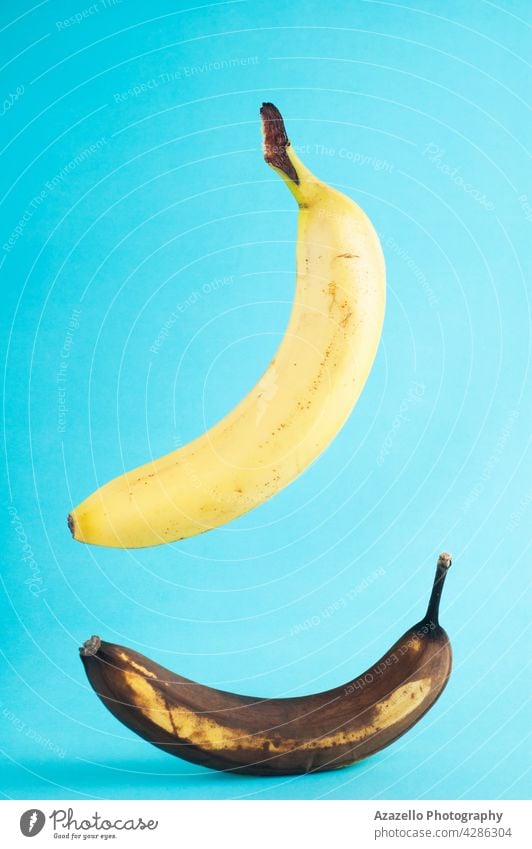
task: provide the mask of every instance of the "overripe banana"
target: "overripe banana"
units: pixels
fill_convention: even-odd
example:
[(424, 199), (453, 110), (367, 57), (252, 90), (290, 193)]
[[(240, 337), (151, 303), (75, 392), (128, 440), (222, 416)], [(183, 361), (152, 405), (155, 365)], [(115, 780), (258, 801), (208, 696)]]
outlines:
[(297, 281), (293, 308), (286, 333), (268, 369), (247, 396), (220, 422), (187, 445), (122, 475), (97, 490), (68, 515), (68, 523), (74, 539), (85, 543), (130, 548), (150, 546), (186, 538), (227, 523), (265, 501), (293, 480), (327, 447), (344, 423), (359, 396), (370, 371), (379, 341), (385, 308), (385, 268), (380, 242), (366, 214), (349, 198), (317, 179), (301, 162), (289, 142), (280, 113), (271, 103), (262, 106), (265, 161), (281, 176), (298, 202)]
[(451, 671), (452, 656), (450, 642), (438, 621), (440, 595), (452, 557), (444, 552), (439, 558), (431, 596), (425, 617), (405, 633), (374, 666), (345, 685), (318, 694), (293, 698), (263, 699), (243, 696), (203, 686), (173, 673), (133, 650), (105, 642), (94, 636), (81, 647), (80, 654), (90, 683), (107, 708), (126, 726), (157, 747), (192, 762), (222, 770), (266, 775), (303, 773), (327, 770), (351, 764), (369, 756), (390, 744), (407, 731), (429, 710), (444, 689)]

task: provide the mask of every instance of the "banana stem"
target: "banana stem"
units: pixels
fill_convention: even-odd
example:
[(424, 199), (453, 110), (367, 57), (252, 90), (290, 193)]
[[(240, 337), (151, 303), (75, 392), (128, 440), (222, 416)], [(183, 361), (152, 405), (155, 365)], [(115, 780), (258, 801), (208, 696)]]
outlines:
[(434, 623), (434, 625), (438, 625), (439, 609), (441, 596), (445, 579), (448, 571), (452, 563), (452, 558), (449, 553), (443, 552), (439, 556), (432, 590), (425, 618), (426, 621)]
[(294, 151), (287, 134), (281, 113), (273, 103), (263, 103), (260, 111), (262, 123), (264, 158), (268, 165), (278, 172), (296, 199), (300, 208), (306, 209), (313, 201), (316, 191), (322, 184), (304, 165)]
[(263, 103), (260, 112), (262, 122), (264, 149), (264, 158), (267, 163), (282, 172), (298, 186), (300, 181), (297, 173), (287, 154), (287, 149), (290, 145), (281, 113), (273, 103)]
[(98, 635), (93, 635), (90, 639), (86, 640), (83, 645), (79, 650), (81, 656), (93, 656), (97, 654), (100, 648), (101, 644), (101, 640)]

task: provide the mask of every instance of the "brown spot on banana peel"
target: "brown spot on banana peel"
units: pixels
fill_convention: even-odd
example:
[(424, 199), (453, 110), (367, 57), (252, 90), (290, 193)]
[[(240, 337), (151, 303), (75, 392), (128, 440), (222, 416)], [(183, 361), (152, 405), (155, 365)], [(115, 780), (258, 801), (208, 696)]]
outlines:
[(259, 774), (290, 774), (331, 769), (351, 764), (384, 748), (410, 729), (431, 707), (443, 691), (451, 670), (452, 654), (447, 636), (438, 623), (438, 610), (442, 587), (451, 559), (446, 555), (440, 557), (426, 616), (398, 640), (380, 661), (348, 685), (318, 694), (292, 699), (255, 699), (204, 687), (174, 674), (132, 650), (99, 641), (94, 637), (83, 646), (81, 655), (91, 684), (110, 711), (136, 733), (165, 751), (213, 768)]
[(346, 328), (352, 315), (352, 311), (351, 310), (347, 310), (344, 316), (340, 321), (340, 325), (344, 328)]

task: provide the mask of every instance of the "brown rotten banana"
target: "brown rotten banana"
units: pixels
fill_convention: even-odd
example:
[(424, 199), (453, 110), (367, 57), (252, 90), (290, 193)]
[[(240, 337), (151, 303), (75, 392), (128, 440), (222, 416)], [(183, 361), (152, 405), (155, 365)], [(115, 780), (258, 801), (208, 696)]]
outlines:
[(396, 740), (413, 726), (433, 705), (445, 687), (451, 671), (452, 654), (449, 638), (438, 622), (440, 595), (452, 557), (444, 552), (439, 558), (431, 596), (425, 617), (405, 633), (375, 665), (345, 685), (317, 694), (293, 698), (263, 699), (239, 695), (203, 686), (173, 673), (133, 650), (105, 642), (94, 636), (82, 646), (80, 653), (90, 683), (107, 708), (130, 729), (163, 750), (192, 762), (220, 770), (267, 775), (304, 773), (327, 770), (352, 764), (375, 753)]

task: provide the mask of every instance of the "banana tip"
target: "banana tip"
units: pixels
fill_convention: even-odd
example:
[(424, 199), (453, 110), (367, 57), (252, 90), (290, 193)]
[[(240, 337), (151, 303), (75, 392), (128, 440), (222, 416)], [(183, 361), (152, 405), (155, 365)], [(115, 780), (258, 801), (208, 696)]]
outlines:
[(79, 652), (81, 656), (92, 656), (96, 655), (101, 645), (101, 639), (96, 635), (92, 635), (90, 639), (86, 640), (80, 648)]
[(452, 564), (452, 555), (447, 552), (443, 552), (439, 555), (438, 562), (438, 566), (443, 567), (441, 568), (449, 569)]
[(73, 538), (75, 538), (75, 522), (73, 517), (71, 513), (69, 513), (67, 517), (67, 524)]

